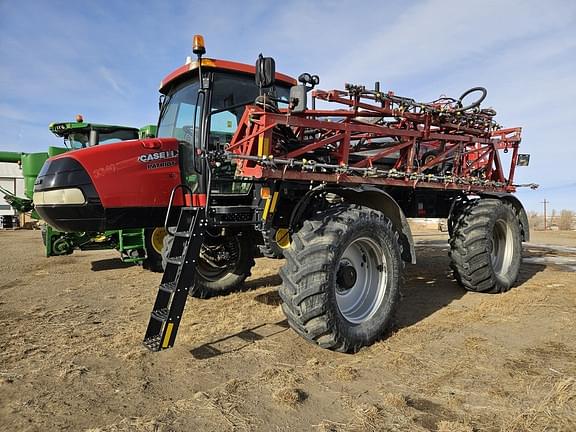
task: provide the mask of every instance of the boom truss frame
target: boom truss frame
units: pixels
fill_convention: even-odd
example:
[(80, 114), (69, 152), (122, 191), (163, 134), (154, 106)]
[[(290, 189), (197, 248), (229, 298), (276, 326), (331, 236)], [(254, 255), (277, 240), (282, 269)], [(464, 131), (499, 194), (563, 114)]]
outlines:
[[(413, 100), (396, 96), (392, 93), (366, 92), (363, 88), (352, 86), (347, 90), (313, 91), (314, 107), (316, 100), (339, 105), (337, 109), (310, 109), (298, 114), (287, 109), (275, 110), (254, 105), (246, 107), (237, 129), (225, 152), (226, 159), (236, 161), (238, 177), (262, 178), (347, 184), (370, 184), (374, 185), (459, 190), (474, 192), (514, 192), (517, 187), (513, 184), (521, 135), (521, 127), (501, 129), (492, 119), (494, 110), (458, 110), (452, 103), (455, 99), (441, 100), (428, 104), (416, 104)], [(503, 167), (501, 152), (512, 152), (509, 169)], [(433, 157), (422, 163), (422, 154), (433, 150)]]

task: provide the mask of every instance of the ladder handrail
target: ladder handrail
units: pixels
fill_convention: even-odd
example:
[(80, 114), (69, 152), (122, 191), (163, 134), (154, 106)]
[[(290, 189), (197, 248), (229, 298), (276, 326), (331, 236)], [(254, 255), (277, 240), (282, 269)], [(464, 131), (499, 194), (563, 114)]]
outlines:
[[(174, 197), (177, 190), (181, 188), (182, 189), (186, 189), (192, 196), (193, 192), (192, 189), (187, 185), (182, 183), (177, 185), (173, 188), (171, 192), (168, 206), (164, 223), (164, 228), (167, 234), (174, 237), (174, 233), (173, 233), (169, 230), (168, 225), (169, 219), (173, 204)], [(183, 205), (186, 205), (185, 201)]]

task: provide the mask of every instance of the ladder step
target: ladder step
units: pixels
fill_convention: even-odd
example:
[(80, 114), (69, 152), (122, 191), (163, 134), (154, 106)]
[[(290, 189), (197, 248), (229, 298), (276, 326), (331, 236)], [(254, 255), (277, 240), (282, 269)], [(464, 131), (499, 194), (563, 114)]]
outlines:
[(180, 266), (181, 265), (183, 261), (183, 257), (181, 256), (177, 257), (169, 257), (166, 259), (167, 263), (168, 263)]
[(151, 351), (160, 351), (161, 336), (155, 336), (144, 340), (143, 345)]
[(190, 211), (196, 211), (202, 208), (203, 207), (188, 206), (184, 206), (186, 207), (182, 207), (181, 210)]
[(152, 311), (151, 316), (158, 321), (165, 322), (168, 318), (169, 311), (168, 308), (164, 308)]
[(174, 236), (177, 237), (187, 238), (191, 237), (191, 233), (188, 231), (178, 231), (174, 233)]
[(176, 283), (175, 281), (173, 282), (168, 282), (160, 284), (159, 288), (160, 290), (165, 292), (172, 293), (176, 290)]

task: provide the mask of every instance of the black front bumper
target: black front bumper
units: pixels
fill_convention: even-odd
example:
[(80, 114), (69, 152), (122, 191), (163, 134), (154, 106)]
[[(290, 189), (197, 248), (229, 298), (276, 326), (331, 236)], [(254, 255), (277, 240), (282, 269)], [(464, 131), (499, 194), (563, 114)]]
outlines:
[[(150, 207), (104, 208), (99, 196), (89, 175), (79, 162), (71, 158), (64, 157), (47, 161), (39, 174), (35, 183), (35, 192), (41, 192), (60, 189), (77, 188), (81, 190), (85, 198), (85, 203), (80, 205), (65, 204), (55, 205), (36, 205), (35, 208), (39, 215), (50, 225), (59, 231), (68, 232), (82, 232), (86, 231), (95, 232), (133, 228), (142, 228), (163, 226), (167, 207)], [(175, 224), (178, 212), (174, 211), (170, 222)]]
[(77, 188), (81, 190), (85, 198), (85, 203), (80, 205), (35, 205), (36, 211), (48, 224), (60, 231), (70, 232), (79, 231), (102, 231), (106, 229), (106, 221), (105, 212), (95, 188), (88, 174), (77, 160), (66, 157), (46, 161), (36, 180), (34, 192), (43, 192), (60, 189)]
[[(67, 204), (51, 205), (35, 205), (36, 212), (52, 227), (63, 232), (97, 232), (130, 228), (147, 228), (163, 226), (168, 207), (138, 207), (104, 208), (99, 196), (89, 175), (79, 162), (69, 157), (62, 157), (57, 159), (46, 161), (35, 183), (35, 192), (42, 192), (61, 189), (77, 188), (81, 190), (85, 198), (85, 203), (80, 205)], [(212, 197), (210, 216), (215, 226), (248, 225), (253, 225), (258, 221), (253, 196), (249, 195), (216, 195)], [(171, 212), (169, 226), (176, 226), (178, 219), (179, 207), (174, 207)]]

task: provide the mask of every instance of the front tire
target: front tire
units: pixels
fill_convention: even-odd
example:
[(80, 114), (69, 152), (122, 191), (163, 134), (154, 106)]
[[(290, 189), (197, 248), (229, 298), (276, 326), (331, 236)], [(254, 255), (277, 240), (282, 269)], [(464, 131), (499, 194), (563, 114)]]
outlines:
[(283, 252), (287, 262), (280, 272), (283, 282), (279, 292), (283, 302), (282, 307), (291, 327), (307, 340), (324, 348), (342, 352), (355, 352), (361, 347), (371, 344), (382, 337), (391, 320), (399, 297), (402, 265), (398, 234), (389, 219), (380, 212), (360, 206), (339, 205), (305, 222), (300, 231), (293, 236), (292, 245)]
[(462, 207), (458, 216), (454, 221), (453, 230), (450, 240), (451, 249), (449, 254), (456, 279), (465, 289), (476, 292), (499, 293), (507, 291), (513, 286), (517, 279), (522, 259), (522, 240), (519, 220), (511, 205), (496, 199), (488, 199), (484, 198), (471, 201)]
[[(251, 273), (251, 268), (255, 265), (254, 256), (254, 242), (244, 233), (234, 235), (218, 236), (206, 236), (200, 252), (196, 274), (195, 289), (189, 291), (189, 296), (205, 299), (216, 296), (224, 295), (239, 289)], [(164, 246), (162, 252), (162, 267), (166, 267), (168, 255), (175, 237), (167, 234), (164, 238)], [(227, 254), (218, 259), (217, 253)], [(221, 262), (222, 257), (228, 261)]]

